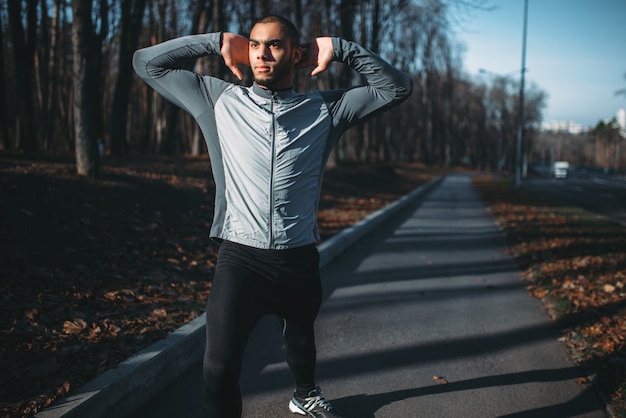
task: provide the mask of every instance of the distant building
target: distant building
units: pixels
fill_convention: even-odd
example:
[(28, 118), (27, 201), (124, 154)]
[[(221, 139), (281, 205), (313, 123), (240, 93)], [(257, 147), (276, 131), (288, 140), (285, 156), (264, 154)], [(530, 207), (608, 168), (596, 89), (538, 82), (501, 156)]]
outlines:
[(622, 134), (626, 136), (626, 109), (619, 109), (617, 112), (617, 121), (621, 128)]
[[(569, 121), (550, 120), (552, 121), (546, 121), (541, 124), (541, 130), (548, 132), (566, 132), (574, 135), (586, 132), (590, 130), (590, 128), (578, 123)], [(621, 128), (622, 135), (626, 135), (626, 109), (619, 109), (616, 114), (616, 119)], [(608, 119), (604, 122), (608, 122), (612, 119)]]
[(577, 123), (570, 121), (561, 121), (554, 120), (548, 121), (542, 123), (541, 129), (544, 131), (555, 132), (566, 132), (572, 134), (579, 134), (588, 131), (589, 128)]

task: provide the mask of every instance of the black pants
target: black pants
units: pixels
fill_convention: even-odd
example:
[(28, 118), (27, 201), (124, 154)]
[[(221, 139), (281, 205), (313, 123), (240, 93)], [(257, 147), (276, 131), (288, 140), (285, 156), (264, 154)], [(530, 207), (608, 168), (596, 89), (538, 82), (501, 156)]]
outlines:
[(286, 348), (286, 359), (298, 389), (315, 388), (314, 374), (316, 354), (313, 324), (321, 304), (322, 292), (319, 271), (319, 256), (317, 248), (313, 245), (286, 250), (262, 250), (226, 241), (220, 245), (213, 283), (207, 304), (206, 319), (207, 338), (203, 369), (205, 386), (204, 402), (208, 418), (232, 418), (241, 416), (242, 407), (239, 380), (244, 349), (249, 336), (260, 317), (273, 313), (284, 319), (284, 333)]

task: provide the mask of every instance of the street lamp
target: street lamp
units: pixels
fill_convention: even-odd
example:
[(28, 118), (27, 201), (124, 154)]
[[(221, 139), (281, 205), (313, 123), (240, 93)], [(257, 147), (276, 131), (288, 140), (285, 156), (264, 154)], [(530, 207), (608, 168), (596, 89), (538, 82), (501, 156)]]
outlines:
[[(523, 136), (524, 118), (524, 97), (525, 83), (526, 61), (526, 48), (527, 28), (528, 6), (528, 0), (524, 0), (523, 38), (522, 49), (522, 61), (520, 71), (519, 111), (518, 112), (517, 132), (516, 145), (516, 153), (515, 184), (516, 188), (519, 188), (521, 181), (521, 160)], [(479, 72), (484, 73), (490, 73), (493, 75), (498, 75), (483, 69), (479, 69)], [(505, 78), (506, 78), (513, 73), (509, 73), (499, 76)]]
[(519, 100), (518, 125), (517, 132), (516, 175), (516, 188), (519, 188), (521, 180), (521, 158), (523, 134), (524, 114), (524, 94), (526, 66), (525, 68), (526, 55), (527, 20), (528, 8), (528, 0), (524, 0), (524, 10), (523, 33), (522, 55), (521, 74)]

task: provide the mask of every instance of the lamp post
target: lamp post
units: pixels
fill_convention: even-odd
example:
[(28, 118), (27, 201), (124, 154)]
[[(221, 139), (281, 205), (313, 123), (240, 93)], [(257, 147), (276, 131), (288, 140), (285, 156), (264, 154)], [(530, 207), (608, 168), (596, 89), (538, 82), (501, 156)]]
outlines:
[[(525, 84), (526, 62), (526, 48), (527, 28), (528, 6), (528, 0), (524, 0), (523, 38), (522, 49), (522, 61), (520, 71), (519, 109), (518, 114), (516, 142), (516, 156), (515, 179), (515, 184), (516, 188), (519, 188), (521, 181), (521, 160), (524, 124), (524, 96)], [(478, 72), (499, 77), (503, 79), (510, 77), (513, 73), (517, 73), (517, 71), (501, 75), (492, 72), (481, 68)]]
[(524, 116), (524, 99), (525, 77), (526, 67), (525, 69), (526, 51), (527, 23), (528, 5), (528, 0), (524, 0), (524, 10), (523, 33), (522, 56), (521, 74), (519, 98), (518, 125), (517, 129), (516, 164), (516, 180), (515, 182), (516, 188), (519, 188), (521, 181), (521, 158), (523, 134)]

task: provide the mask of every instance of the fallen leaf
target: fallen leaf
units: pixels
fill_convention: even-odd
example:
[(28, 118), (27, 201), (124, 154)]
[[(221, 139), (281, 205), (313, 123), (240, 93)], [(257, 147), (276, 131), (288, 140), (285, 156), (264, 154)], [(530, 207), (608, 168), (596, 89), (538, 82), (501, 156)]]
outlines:
[(167, 316), (167, 311), (163, 308), (158, 308), (160, 309), (155, 309), (151, 312), (156, 316), (159, 317), (163, 317)]
[(74, 335), (78, 334), (87, 328), (87, 323), (82, 319), (77, 319), (73, 321), (65, 321), (63, 325), (63, 332), (66, 334), (70, 334)]
[(445, 377), (434, 375), (431, 379), (439, 384), (447, 384), (448, 382), (445, 378)]

